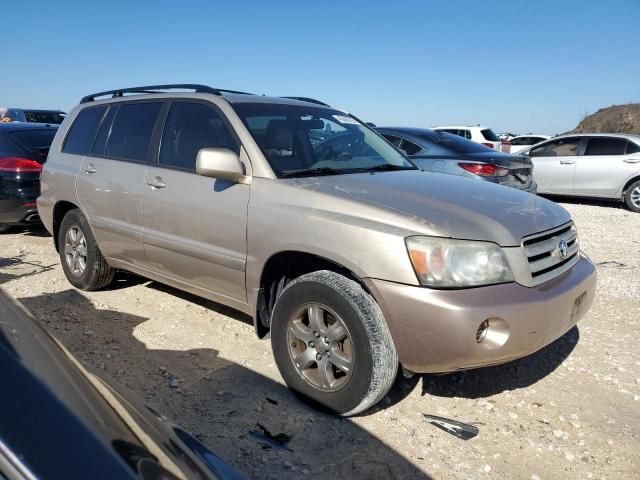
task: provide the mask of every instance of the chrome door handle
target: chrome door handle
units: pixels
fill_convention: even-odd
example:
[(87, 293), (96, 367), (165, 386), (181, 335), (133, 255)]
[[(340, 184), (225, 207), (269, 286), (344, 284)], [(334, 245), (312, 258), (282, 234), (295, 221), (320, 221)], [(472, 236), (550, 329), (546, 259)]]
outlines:
[(97, 171), (94, 165), (93, 164), (89, 164), (83, 168), (84, 172), (85, 172), (89, 174), (93, 174), (97, 172)]
[(575, 164), (576, 161), (574, 160), (560, 160), (560, 164)]
[(166, 184), (162, 181), (161, 177), (157, 177), (151, 178), (147, 178), (145, 183), (153, 188), (162, 188), (166, 187)]
[(628, 159), (624, 159), (622, 160), (626, 163), (640, 163), (640, 159), (632, 158)]

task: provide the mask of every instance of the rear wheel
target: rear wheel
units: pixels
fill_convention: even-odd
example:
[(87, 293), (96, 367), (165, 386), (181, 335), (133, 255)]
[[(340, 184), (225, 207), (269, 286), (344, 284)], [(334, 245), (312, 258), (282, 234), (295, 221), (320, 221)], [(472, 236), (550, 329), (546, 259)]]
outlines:
[(640, 212), (640, 180), (630, 185), (627, 190), (624, 198), (626, 206), (631, 210), (635, 212)]
[(83, 290), (95, 290), (106, 287), (113, 279), (115, 272), (106, 262), (100, 251), (86, 219), (80, 210), (75, 209), (69, 211), (65, 216), (61, 224), (58, 239), (58, 245), (62, 267), (69, 282), (76, 287)]
[(365, 410), (379, 401), (392, 386), (398, 366), (397, 354), (386, 323), (379, 307), (373, 298), (357, 283), (332, 271), (317, 271), (297, 278), (286, 286), (275, 304), (272, 315), (271, 340), (275, 359), (281, 374), (289, 387), (306, 398), (344, 416), (354, 415)]

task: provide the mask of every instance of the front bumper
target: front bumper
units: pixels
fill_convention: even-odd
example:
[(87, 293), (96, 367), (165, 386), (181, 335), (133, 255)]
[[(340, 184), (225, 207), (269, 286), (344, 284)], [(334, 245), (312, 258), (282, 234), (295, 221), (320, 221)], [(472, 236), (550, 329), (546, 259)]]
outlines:
[[(421, 373), (440, 373), (504, 363), (530, 354), (542, 348), (566, 333), (586, 314), (594, 298), (596, 289), (596, 269), (584, 255), (573, 268), (550, 282), (531, 288), (514, 283), (459, 290), (438, 290), (406, 285), (375, 279), (365, 279), (366, 284), (380, 305), (389, 326), (401, 363), (409, 370)], [(479, 342), (477, 337), (478, 329), (485, 320), (489, 320), (489, 333)]]

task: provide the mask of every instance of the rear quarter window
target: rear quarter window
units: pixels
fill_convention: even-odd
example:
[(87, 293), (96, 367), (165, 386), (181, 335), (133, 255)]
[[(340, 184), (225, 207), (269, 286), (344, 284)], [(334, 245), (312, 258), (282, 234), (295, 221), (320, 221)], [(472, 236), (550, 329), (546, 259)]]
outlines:
[(98, 126), (107, 108), (106, 106), (98, 107), (88, 108), (80, 112), (74, 121), (65, 140), (62, 151), (66, 153), (85, 155), (90, 152), (94, 142)]
[(493, 142), (500, 141), (500, 140), (496, 134), (490, 129), (484, 129), (480, 131), (485, 140), (491, 141)]

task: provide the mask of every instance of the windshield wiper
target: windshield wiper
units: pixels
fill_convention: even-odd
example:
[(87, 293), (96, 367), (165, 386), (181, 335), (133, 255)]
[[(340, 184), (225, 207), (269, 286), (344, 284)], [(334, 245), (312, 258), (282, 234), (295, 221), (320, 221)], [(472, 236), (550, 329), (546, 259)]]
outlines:
[(336, 169), (328, 167), (316, 167), (318, 168), (313, 168), (298, 170), (293, 170), (282, 172), (281, 175), (284, 178), (296, 177), (305, 176), (317, 176), (336, 175), (341, 174), (347, 171), (343, 169)]
[(414, 170), (417, 168), (410, 166), (403, 166), (391, 164), (382, 164), (374, 166), (363, 168), (358, 170), (363, 172), (384, 171), (410, 170)]

